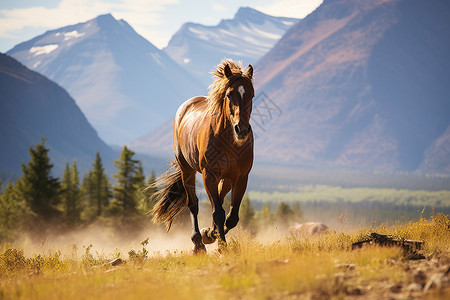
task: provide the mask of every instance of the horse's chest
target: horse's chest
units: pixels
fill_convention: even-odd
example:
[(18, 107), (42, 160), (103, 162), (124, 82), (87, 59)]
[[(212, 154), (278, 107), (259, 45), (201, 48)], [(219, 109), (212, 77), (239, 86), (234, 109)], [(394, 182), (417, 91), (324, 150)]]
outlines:
[(220, 142), (211, 142), (205, 154), (206, 159), (205, 161), (207, 165), (203, 164), (203, 168), (206, 168), (207, 171), (214, 174), (217, 178), (225, 178), (234, 179), (238, 177), (243, 173), (247, 173), (251, 167), (251, 160), (245, 158), (249, 156), (248, 152), (250, 149), (235, 147), (233, 144)]

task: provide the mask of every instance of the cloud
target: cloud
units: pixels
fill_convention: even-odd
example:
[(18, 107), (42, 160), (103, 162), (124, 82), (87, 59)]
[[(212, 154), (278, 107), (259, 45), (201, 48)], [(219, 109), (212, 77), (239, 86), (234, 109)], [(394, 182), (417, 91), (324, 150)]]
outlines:
[(87, 0), (62, 0), (56, 7), (52, 8), (38, 6), (16, 9), (6, 9), (0, 10), (0, 38), (13, 38), (18, 34), (31, 28), (41, 28), (52, 29), (89, 20), (99, 15), (107, 13), (111, 13), (117, 18), (122, 18), (127, 20), (137, 31), (144, 32), (149, 32), (148, 27), (155, 27), (163, 21), (158, 13), (165, 9), (167, 5), (177, 4), (179, 0), (101, 0), (97, 1)]
[(212, 8), (214, 11), (223, 12), (228, 10), (228, 8), (224, 5), (217, 3), (213, 3), (212, 6)]
[(277, 0), (269, 4), (263, 5), (255, 5), (254, 8), (263, 12), (270, 15), (277, 16), (299, 18), (304, 18), (318, 7), (324, 0)]

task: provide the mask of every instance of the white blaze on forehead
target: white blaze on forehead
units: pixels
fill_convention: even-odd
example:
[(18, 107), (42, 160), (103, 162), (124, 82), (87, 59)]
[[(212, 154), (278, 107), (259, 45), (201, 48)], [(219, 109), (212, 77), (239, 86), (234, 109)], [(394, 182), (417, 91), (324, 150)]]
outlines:
[(244, 88), (241, 84), (238, 88), (238, 92), (240, 93), (241, 97), (242, 100), (243, 98), (243, 94), (244, 96), (245, 90)]

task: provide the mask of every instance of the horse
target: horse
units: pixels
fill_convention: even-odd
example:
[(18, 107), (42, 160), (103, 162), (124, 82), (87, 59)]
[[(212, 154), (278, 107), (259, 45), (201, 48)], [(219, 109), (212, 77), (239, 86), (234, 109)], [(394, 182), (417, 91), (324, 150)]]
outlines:
[[(224, 59), (212, 73), (216, 78), (209, 88), (208, 96), (198, 96), (187, 100), (178, 109), (175, 116), (173, 132), (173, 148), (175, 157), (168, 171), (155, 180), (154, 187), (161, 187), (152, 197), (152, 201), (156, 202), (151, 212), (155, 223), (165, 223), (168, 232), (173, 221), (183, 208), (187, 206), (190, 212), (193, 232), (191, 238), (194, 245), (194, 253), (206, 252), (205, 244), (212, 244), (218, 239), (219, 251), (227, 246), (225, 235), (239, 223), (239, 208), (247, 187), (248, 177), (253, 164), (253, 149), (254, 139), (250, 120), (252, 108), (252, 100), (254, 96), (253, 77), (253, 68), (250, 64), (244, 72), (242, 63)], [(204, 228), (200, 231), (198, 223), (198, 217), (199, 207), (195, 189), (196, 172), (202, 174), (204, 187), (212, 206), (212, 228)], [(231, 204), (229, 213), (226, 217), (223, 207), (224, 198), (231, 189)]]

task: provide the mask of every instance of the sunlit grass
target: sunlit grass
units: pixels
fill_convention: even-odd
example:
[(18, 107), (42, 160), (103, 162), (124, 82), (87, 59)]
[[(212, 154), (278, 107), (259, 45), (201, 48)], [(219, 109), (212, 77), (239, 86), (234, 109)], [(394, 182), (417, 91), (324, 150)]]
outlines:
[[(439, 214), (431, 219), (389, 227), (382, 225), (375, 228), (363, 229), (351, 233), (331, 232), (320, 237), (310, 239), (297, 236), (281, 236), (279, 240), (263, 244), (244, 231), (229, 238), (227, 250), (220, 253), (215, 249), (204, 255), (193, 255), (187, 251), (176, 251), (150, 254), (146, 248), (147, 244), (143, 242), (141, 250), (130, 249), (128, 256), (118, 253), (106, 254), (93, 252), (90, 245), (77, 246), (82, 252), (79, 258), (72, 255), (64, 256), (58, 251), (26, 257), (22, 250), (5, 245), (0, 254), (0, 299), (137, 299), (141, 298), (164, 299), (259, 299), (292, 297), (314, 295), (327, 298), (341, 298), (353, 286), (368, 286), (376, 290), (381, 283), (408, 284), (412, 279), (403, 266), (405, 259), (403, 250), (395, 247), (366, 247), (351, 251), (351, 244), (373, 231), (392, 235), (399, 238), (423, 240), (425, 245), (422, 251), (425, 255), (439, 254), (450, 258), (450, 222), (448, 216)], [(120, 256), (124, 262), (113, 267), (107, 262)]]

